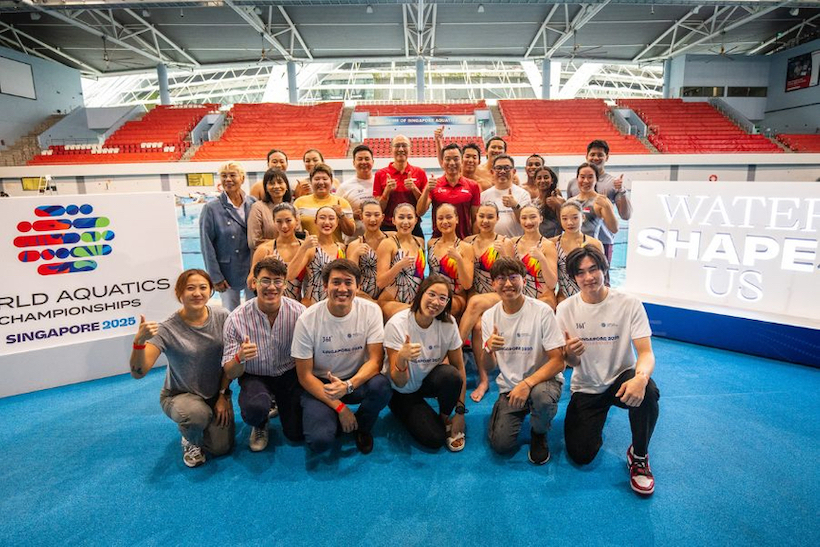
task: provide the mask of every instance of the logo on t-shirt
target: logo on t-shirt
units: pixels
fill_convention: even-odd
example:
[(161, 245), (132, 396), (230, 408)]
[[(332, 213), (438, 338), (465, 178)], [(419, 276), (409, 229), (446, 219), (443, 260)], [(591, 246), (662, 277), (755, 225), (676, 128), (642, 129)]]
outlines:
[(579, 329), (584, 329), (585, 327), (585, 322), (579, 323), (576, 322), (576, 328)]
[(322, 336), (322, 343), (331, 343), (332, 341), (332, 336)]
[(615, 328), (619, 327), (619, 324), (615, 323), (610, 323), (602, 322), (601, 325), (602, 328), (612, 327)]

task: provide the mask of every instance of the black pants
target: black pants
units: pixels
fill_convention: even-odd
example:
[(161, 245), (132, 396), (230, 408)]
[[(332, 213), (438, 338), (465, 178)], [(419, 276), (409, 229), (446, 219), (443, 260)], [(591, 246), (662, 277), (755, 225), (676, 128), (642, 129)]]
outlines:
[(277, 377), (256, 375), (245, 373), (239, 379), (240, 390), (238, 401), (243, 421), (249, 425), (259, 428), (266, 425), (273, 395), (276, 399), (284, 435), (291, 441), (299, 441), (303, 439), (302, 418), (302, 408), (300, 402), (302, 389), (294, 368)]
[(646, 388), (644, 400), (639, 407), (628, 407), (615, 396), (622, 384), (635, 377), (635, 370), (631, 369), (621, 374), (609, 388), (601, 394), (573, 393), (566, 412), (565, 423), (565, 441), (568, 455), (578, 464), (588, 464), (595, 458), (602, 444), (602, 431), (610, 408), (614, 405), (628, 410), (634, 453), (639, 456), (647, 454), (648, 447), (659, 413), (659, 391), (654, 381), (650, 379)]
[[(445, 444), (447, 436), (444, 423), (439, 414), (450, 414), (457, 404), (463, 385), (462, 377), (454, 366), (447, 364), (439, 364), (424, 379), (419, 389), (412, 393), (401, 393), (394, 391), (389, 406), (394, 415), (401, 421), (415, 440), (425, 447), (436, 449), (441, 448)], [(426, 402), (425, 397), (436, 398), (439, 404), (439, 413), (438, 413)]]

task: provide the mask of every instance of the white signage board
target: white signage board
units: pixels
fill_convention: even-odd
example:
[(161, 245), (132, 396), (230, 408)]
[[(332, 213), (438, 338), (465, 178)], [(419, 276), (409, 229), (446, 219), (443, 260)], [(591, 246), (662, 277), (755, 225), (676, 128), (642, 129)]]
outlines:
[(0, 199), (0, 231), (5, 237), (0, 245), (4, 280), (0, 293), (0, 356), (116, 337), (134, 333), (141, 314), (154, 320), (162, 320), (179, 307), (174, 294), (174, 283), (182, 268), (174, 196), (169, 193), (141, 193), (135, 194), (83, 195)]
[(629, 224), (629, 241), (625, 284), (623, 288), (653, 303), (803, 327), (820, 328), (820, 281), (818, 277), (820, 218), (820, 184), (811, 182), (792, 183), (784, 182), (662, 182), (634, 181), (632, 188), (633, 215)]

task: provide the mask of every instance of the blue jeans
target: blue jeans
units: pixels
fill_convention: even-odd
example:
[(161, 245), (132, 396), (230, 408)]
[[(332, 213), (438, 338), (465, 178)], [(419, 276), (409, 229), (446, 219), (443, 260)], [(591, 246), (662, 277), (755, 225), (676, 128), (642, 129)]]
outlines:
[[(323, 402), (318, 400), (305, 390), (300, 397), (303, 411), (303, 427), (306, 444), (314, 452), (323, 452), (329, 449), (340, 429), (340, 424), (337, 413)], [(369, 433), (372, 429), (380, 412), (388, 403), (392, 394), (392, 390), (386, 376), (378, 374), (341, 399), (344, 404), (360, 404), (355, 414), (358, 425), (358, 431)]]
[[(229, 311), (232, 311), (240, 305), (240, 288), (235, 288), (231, 287), (220, 294), (223, 307)], [(253, 293), (250, 289), (246, 288), (244, 289), (245, 297), (245, 301), (247, 301), (254, 297)]]

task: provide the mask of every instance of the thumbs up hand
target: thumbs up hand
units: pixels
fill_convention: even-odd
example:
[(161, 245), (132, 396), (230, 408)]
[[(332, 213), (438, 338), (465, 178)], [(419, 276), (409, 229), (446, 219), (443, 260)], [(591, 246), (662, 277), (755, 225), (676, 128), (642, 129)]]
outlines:
[(251, 342), (249, 336), (246, 335), (243, 340), (240, 346), (239, 352), (237, 353), (237, 357), (240, 363), (244, 363), (246, 361), (251, 359), (255, 359), (258, 355), (258, 349), (256, 344)]
[(134, 343), (136, 345), (144, 345), (146, 341), (150, 339), (158, 333), (158, 322), (147, 322), (144, 315), (140, 315), (140, 321), (138, 330), (135, 336)]
[(492, 353), (503, 348), (505, 344), (505, 340), (503, 336), (501, 336), (496, 325), (493, 328), (493, 332), (490, 336), (485, 343), (485, 348), (488, 353)]
[(421, 354), (421, 344), (411, 342), (409, 335), (406, 335), (404, 344), (403, 344), (398, 353), (399, 358), (405, 363), (419, 358)]
[(564, 332), (565, 344), (565, 349), (568, 356), (576, 357), (580, 357), (585, 351), (585, 347), (582, 341), (577, 337), (570, 337), (569, 333), (566, 331)]
[(502, 201), (503, 205), (507, 207), (514, 208), (519, 204), (512, 193), (511, 187), (510, 187), (507, 194), (502, 196)]

